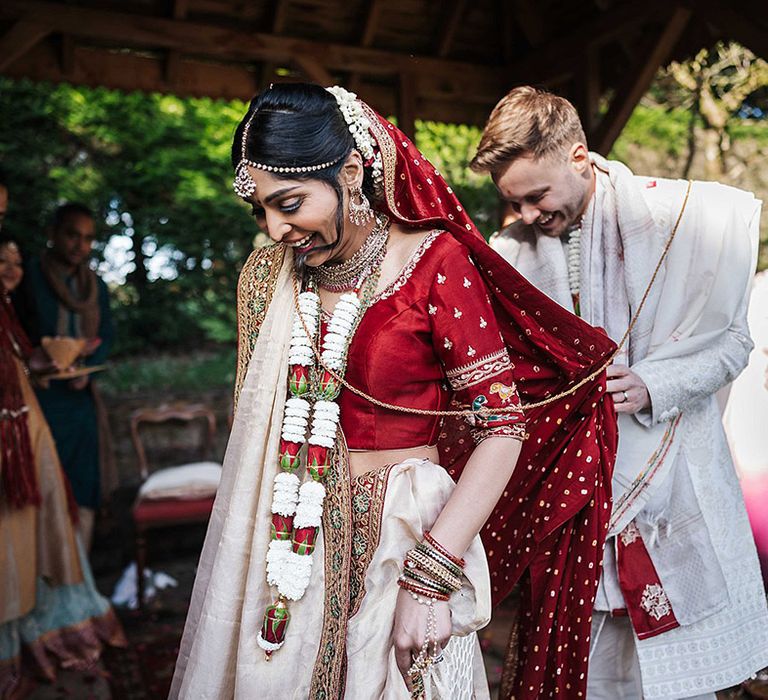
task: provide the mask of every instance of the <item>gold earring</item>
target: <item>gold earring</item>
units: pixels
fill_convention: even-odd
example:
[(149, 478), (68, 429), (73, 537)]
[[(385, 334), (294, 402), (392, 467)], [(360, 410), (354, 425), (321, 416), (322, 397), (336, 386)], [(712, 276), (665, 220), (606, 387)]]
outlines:
[(358, 226), (364, 225), (373, 218), (373, 211), (367, 198), (360, 187), (355, 187), (350, 189), (349, 194), (349, 218), (352, 223)]

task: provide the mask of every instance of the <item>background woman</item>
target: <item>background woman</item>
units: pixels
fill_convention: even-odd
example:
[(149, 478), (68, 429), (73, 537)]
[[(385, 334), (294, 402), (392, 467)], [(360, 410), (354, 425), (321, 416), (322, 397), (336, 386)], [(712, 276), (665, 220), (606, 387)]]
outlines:
[(33, 350), (16, 317), (9, 296), (22, 280), (21, 254), (15, 240), (0, 236), (0, 429), (0, 653), (0, 698), (23, 697), (36, 676), (54, 681), (57, 666), (87, 669), (99, 659), (104, 643), (123, 647), (126, 643), (120, 624), (109, 604), (95, 588), (89, 566), (76, 537), (72, 516), (76, 517), (77, 507), (70, 495), (52, 437), (28, 378), (30, 370), (56, 369), (40, 349)]
[[(292, 84), (274, 86), (255, 98), (234, 139), (235, 188), (277, 245), (254, 252), (243, 270), (239, 291), (238, 405), (221, 485), (201, 560), (171, 693), (171, 697), (408, 697), (481, 698), (488, 694), (475, 632), (489, 621), (491, 596), (498, 602), (526, 574), (521, 647), (527, 661), (517, 678), (521, 697), (583, 685), (579, 676), (586, 667), (589, 611), (595, 588), (608, 509), (608, 485), (615, 438), (612, 412), (603, 405), (600, 368), (615, 346), (604, 336), (561, 309), (531, 287), (489, 249), (442, 178), (401, 132), (344, 89)], [(521, 411), (520, 395), (533, 402), (568, 386), (575, 392), (558, 402)], [(478, 536), (484, 522), (491, 577)]]

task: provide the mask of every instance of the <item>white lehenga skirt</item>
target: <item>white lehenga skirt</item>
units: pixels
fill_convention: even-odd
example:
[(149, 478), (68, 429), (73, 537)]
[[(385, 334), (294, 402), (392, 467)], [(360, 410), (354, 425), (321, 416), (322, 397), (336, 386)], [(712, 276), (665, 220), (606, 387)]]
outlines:
[[(177, 678), (178, 697), (197, 700), (203, 698), (282, 699), (330, 698), (407, 700), (410, 696), (395, 661), (392, 637), (395, 604), (399, 589), (396, 583), (406, 553), (434, 523), (455, 485), (443, 468), (427, 460), (409, 459), (399, 464), (378, 469), (352, 480), (350, 505), (352, 510), (351, 563), (347, 571), (334, 571), (334, 557), (325, 557), (325, 524), (315, 552), (312, 579), (303, 599), (290, 604), (291, 617), (284, 646), (267, 661), (254, 636), (263, 611), (263, 596), (245, 593), (235, 666), (222, 677), (213, 676), (202, 658), (217, 654), (216, 641), (194, 640), (201, 654), (187, 662), (183, 679)], [(466, 554), (465, 586), (451, 597), (453, 636), (443, 652), (443, 661), (433, 667), (425, 684), (428, 699), (459, 700), (490, 697), (476, 631), (489, 623), (491, 609), (489, 573), (480, 537), (476, 537)], [(264, 567), (251, 564), (250, 572), (259, 577), (258, 588), (263, 587)], [(338, 528), (349, 528), (350, 523), (339, 522)]]
[[(346, 698), (408, 698), (409, 694), (396, 664), (391, 636), (398, 588), (396, 584), (406, 553), (434, 523), (454, 487), (454, 483), (443, 468), (427, 460), (411, 459), (394, 466), (375, 471), (352, 480), (352, 506), (364, 508), (377, 480), (385, 483), (386, 492), (380, 514), (381, 530), (375, 550), (365, 573), (365, 592), (357, 612), (348, 620)], [(476, 631), (489, 623), (491, 610), (489, 577), (483, 546), (477, 536), (465, 556), (467, 584), (451, 600), (453, 636), (443, 652), (443, 661), (433, 667), (427, 684), (427, 697), (455, 700), (490, 697)], [(363, 519), (356, 517), (356, 535), (366, 528), (360, 523), (374, 519), (378, 514), (374, 513)], [(368, 544), (360, 541), (360, 548)], [(370, 502), (376, 504), (375, 496)]]

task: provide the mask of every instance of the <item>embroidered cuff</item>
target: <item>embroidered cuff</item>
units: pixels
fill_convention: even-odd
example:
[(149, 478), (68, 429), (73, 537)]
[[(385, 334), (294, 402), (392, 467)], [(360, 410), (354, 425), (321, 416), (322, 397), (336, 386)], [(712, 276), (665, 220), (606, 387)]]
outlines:
[(491, 354), (483, 356), (474, 362), (451, 370), (446, 372), (446, 376), (452, 388), (456, 392), (464, 390), (511, 369), (511, 362), (506, 348), (502, 348)]
[(490, 427), (476, 428), (470, 431), (473, 440), (477, 444), (488, 438), (497, 437), (513, 438), (522, 441), (528, 438), (525, 421), (517, 423)]

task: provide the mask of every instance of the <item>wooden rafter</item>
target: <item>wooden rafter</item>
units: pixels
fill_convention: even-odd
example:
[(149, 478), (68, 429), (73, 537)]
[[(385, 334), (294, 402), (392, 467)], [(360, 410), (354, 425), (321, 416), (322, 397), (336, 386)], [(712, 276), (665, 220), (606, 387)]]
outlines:
[[(74, 84), (128, 91), (167, 92), (168, 86), (164, 78), (163, 57), (145, 53), (117, 52), (76, 42), (74, 47), (72, 71), (65, 76), (62, 71), (58, 47), (54, 43), (42, 41), (3, 73), (14, 78), (24, 78), (55, 83), (65, 81)], [(254, 95), (254, 68), (246, 64), (230, 64), (197, 60), (186, 55), (180, 63), (176, 86), (172, 89), (175, 95), (247, 100)], [(443, 93), (443, 80), (418, 76), (419, 99), (417, 104), (419, 118), (458, 123), (482, 125), (487, 118), (490, 106), (504, 92), (501, 86), (495, 94), (484, 99), (462, 100), (468, 93), (459, 88), (457, 92)], [(398, 114), (398, 93), (388, 84), (367, 82), (362, 84), (361, 93), (367, 102), (381, 113), (389, 115)]]
[[(379, 23), (379, 19), (383, 8), (383, 0), (370, 0), (361, 34), (360, 46), (365, 48), (372, 46)], [(357, 93), (360, 91), (362, 77), (359, 72), (354, 72), (349, 76), (348, 86), (351, 91)]]
[(602, 153), (607, 153), (620, 133), (643, 94), (648, 90), (657, 71), (667, 58), (679, 39), (689, 20), (691, 13), (687, 8), (677, 7), (672, 13), (659, 34), (647, 43), (642, 51), (638, 51), (634, 65), (626, 72), (627, 80), (616, 89), (611, 105), (595, 131), (593, 142), (595, 149)]
[(574, 103), (579, 113), (588, 141), (593, 132), (598, 111), (599, 101), (601, 93), (599, 62), (599, 49), (594, 46), (586, 46), (582, 58), (582, 64), (578, 72), (575, 87)]
[[(271, 33), (278, 37), (284, 30), (286, 21), (288, 0), (274, 0), (274, 6), (271, 25)], [(265, 61), (262, 66), (261, 71), (261, 87), (267, 86), (272, 79), (278, 66), (272, 61)]]
[(670, 4), (660, 0), (649, 0), (643, 3), (635, 2), (619, 5), (610, 10), (602, 12), (578, 26), (571, 28), (566, 35), (553, 38), (544, 43), (535, 50), (508, 66), (510, 77), (515, 82), (524, 81), (530, 83), (556, 84), (571, 76), (578, 68), (578, 60), (587, 45), (600, 46), (612, 39), (619, 37), (639, 28), (650, 19), (654, 19)]
[(172, 0), (172, 17), (175, 19), (186, 19), (189, 8), (189, 0)]
[(0, 70), (4, 70), (38, 43), (51, 32), (52, 27), (48, 24), (24, 18), (17, 21), (12, 26), (0, 39)]
[(512, 63), (515, 48), (513, 39), (516, 24), (516, 20), (514, 10), (509, 0), (498, 0), (498, 10), (501, 26), (502, 44), (504, 63), (508, 65)]
[(74, 59), (75, 43), (72, 37), (68, 35), (61, 35), (59, 38), (59, 56), (60, 68), (63, 76), (70, 77), (73, 75), (75, 62)]
[(762, 16), (763, 24), (760, 25), (761, 14), (757, 12), (754, 18), (745, 15), (729, 5), (711, 0), (698, 1), (689, 3), (690, 8), (716, 27), (729, 38), (739, 42), (761, 57), (768, 58), (768, 19), (763, 8)]
[[(167, 84), (172, 87), (177, 83), (180, 70), (181, 56), (181, 52), (175, 49), (171, 49), (166, 52), (166, 56), (164, 70), (164, 77)], [(188, 10), (189, 0), (171, 0), (172, 5), (170, 13), (174, 20), (182, 20), (186, 19)]]
[(415, 137), (416, 101), (417, 98), (415, 80), (413, 75), (408, 72), (403, 72), (399, 77), (398, 111), (397, 112), (399, 128), (412, 139)]
[(294, 62), (305, 76), (310, 80), (323, 86), (333, 85), (334, 81), (331, 75), (321, 64), (317, 56), (313, 56), (302, 54), (295, 54), (293, 58)]
[(511, 3), (507, 2), (513, 12), (518, 24), (522, 30), (529, 44), (534, 48), (542, 44), (545, 34), (545, 26), (543, 17), (541, 13), (540, 5), (530, 0), (515, 0)]
[(383, 0), (371, 0), (368, 4), (368, 10), (361, 35), (360, 46), (364, 47), (368, 47), (372, 46), (378, 26), (381, 13), (384, 4)]
[(449, 53), (457, 30), (460, 24), (462, 17), (466, 10), (467, 0), (451, 0), (448, 6), (446, 14), (446, 20), (442, 28), (437, 49), (437, 55), (442, 58), (446, 57)]
[(209, 60), (236, 61), (290, 61), (295, 54), (323, 56), (323, 66), (328, 70), (356, 71), (373, 75), (390, 75), (408, 71), (442, 79), (445, 85), (459, 87), (458, 94), (465, 89), (476, 98), (490, 87), (497, 95), (501, 72), (491, 67), (468, 63), (362, 47), (357, 47), (229, 29), (192, 21), (180, 22), (164, 18), (140, 16), (133, 14), (63, 5), (42, 0), (4, 0), (0, 7), (0, 17), (12, 18), (23, 12), (36, 12), (50, 22), (52, 30), (101, 41), (106, 37), (127, 47), (133, 46), (158, 49), (177, 49), (189, 54), (194, 53)]

